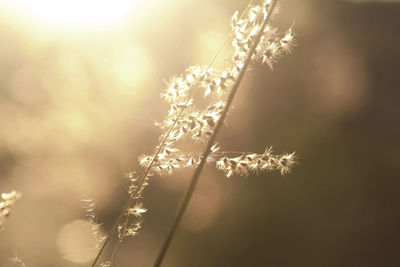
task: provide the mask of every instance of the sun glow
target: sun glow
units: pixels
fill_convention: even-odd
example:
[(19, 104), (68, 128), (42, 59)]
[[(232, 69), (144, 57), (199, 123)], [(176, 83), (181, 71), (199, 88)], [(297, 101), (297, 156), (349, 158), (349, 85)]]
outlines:
[(0, 8), (5, 9), (10, 12), (25, 19), (29, 19), (36, 23), (40, 23), (49, 27), (64, 27), (68, 28), (85, 27), (96, 27), (109, 26), (121, 23), (128, 18), (137, 13), (136, 10), (141, 10), (151, 2), (151, 0), (63, 0), (0, 0)]

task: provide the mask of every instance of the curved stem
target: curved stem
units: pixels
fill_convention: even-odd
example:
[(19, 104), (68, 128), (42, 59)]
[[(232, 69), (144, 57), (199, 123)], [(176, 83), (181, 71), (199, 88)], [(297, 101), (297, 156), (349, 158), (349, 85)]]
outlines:
[(276, 4), (277, 0), (272, 2), (272, 3), (266, 18), (261, 28), (256, 37), (253, 45), (246, 58), (245, 63), (239, 74), (239, 75), (228, 97), (225, 107), (221, 116), (216, 126), (212, 135), (209, 140), (205, 149), (202, 155), (201, 160), (194, 173), (188, 188), (186, 192), (177, 214), (171, 226), (165, 239), (162, 247), (154, 264), (154, 267), (159, 267), (161, 264), (168, 249), (168, 248), (185, 212), (190, 201), (198, 181), (203, 168), (206, 162), (208, 156), (211, 152), (211, 148), (214, 144), (216, 137), (221, 129), (229, 109), (246, 71), (251, 61), (253, 55), (264, 32), (264, 30), (270, 19), (273, 10)]
[[(196, 87), (191, 96), (187, 98), (186, 105), (182, 108), (181, 108), (180, 112), (169, 129), (162, 142), (151, 161), (143, 176), (141, 178), (138, 183), (137, 189), (133, 192), (128, 200), (123, 207), (122, 211), (113, 225), (113, 226), (103, 243), (91, 266), (91, 267), (95, 267), (95, 266), (102, 254), (105, 248), (108, 244), (113, 234), (115, 233), (125, 214), (132, 204), (137, 197), (144, 182), (148, 176), (152, 167), (154, 167), (155, 160), (160, 152), (162, 148), (165, 144), (170, 134), (178, 121), (182, 115), (190, 99), (194, 94), (197, 88)], [(223, 48), (231, 36), (229, 35), (225, 40), (209, 64), (206, 69), (206, 73), (207, 71), (215, 61), (217, 57), (221, 52)], [(111, 260), (113, 260), (115, 256), (116, 251), (119, 245), (117, 243), (113, 250)], [(251, 0), (249, 5), (244, 9), (246, 10), (253, 1)], [(125, 224), (129, 218), (129, 214), (128, 213)], [(246, 12), (243, 12), (242, 14), (242, 15)]]
[[(155, 160), (160, 152), (162, 148), (165, 144), (168, 138), (174, 127), (181, 117), (188, 103), (195, 93), (198, 87), (196, 87), (192, 94), (187, 98), (185, 106), (183, 107), (177, 117), (174, 121), (173, 125), (171, 126), (158, 150), (152, 160), (152, 161), (147, 170), (149, 170), (153, 167), (154, 167), (158, 166), (154, 164)], [(111, 262), (112, 262), (115, 256), (117, 250), (120, 244), (124, 238), (129, 218), (130, 214), (128, 213), (126, 216), (125, 220), (125, 224), (122, 232), (122, 236), (118, 243), (117, 242), (113, 250), (111, 258)], [(201, 78), (198, 82), (198, 84), (200, 84), (205, 76), (205, 75), (220, 53), (225, 45), (229, 37), (227, 37), (216, 54), (207, 67), (204, 73), (201, 77)], [(141, 186), (145, 180), (146, 179), (142, 179), (139, 183)], [(127, 207), (125, 210), (128, 210), (131, 205), (132, 205), (132, 201)], [(147, 175), (142, 177), (146, 178), (148, 174)]]
[[(110, 232), (105, 240), (96, 257), (91, 266), (95, 267), (96, 264), (112, 236), (115, 232), (118, 226), (122, 220), (126, 212), (132, 204), (137, 197), (139, 192), (140, 192), (143, 185), (150, 172), (150, 171), (154, 164), (155, 160), (166, 142), (169, 136), (176, 124), (179, 119), (182, 115), (187, 104), (181, 109), (181, 110), (177, 117), (165, 136), (161, 144), (157, 150), (145, 173), (141, 178), (138, 183), (136, 190), (132, 194), (128, 201), (126, 203), (121, 213), (115, 222)], [(188, 102), (190, 98), (186, 101)]]
[[(185, 106), (181, 110), (181, 111), (178, 115), (173, 124), (170, 128), (163, 141), (158, 151), (157, 151), (143, 177), (146, 178), (150, 169), (157, 166), (154, 163), (157, 156), (160, 153), (161, 149), (167, 140), (171, 132), (178, 121), (182, 115), (188, 103), (193, 96), (197, 92), (198, 87), (196, 87), (190, 96), (187, 98)], [(206, 69), (198, 84), (200, 84), (208, 70), (214, 63), (218, 56), (222, 51), (225, 46), (231, 35), (228, 35), (225, 39), (219, 49), (210, 62), (206, 68)], [(125, 222), (124, 228), (122, 234), (122, 238), (116, 244), (113, 250), (111, 257), (111, 263), (115, 257), (116, 252), (120, 244), (124, 238), (124, 235), (129, 218), (129, 212), (126, 217)], [(255, 0), (250, 0), (249, 4), (245, 8), (240, 17), (241, 19), (253, 2)], [(124, 210), (128, 210), (132, 203), (131, 201)], [(144, 181), (144, 179), (139, 182), (141, 185)], [(118, 224), (120, 223), (123, 217), (119, 220)], [(115, 232), (116, 228), (115, 227), (114, 232)], [(114, 233), (109, 233), (112, 235)], [(138, 199), (136, 197), (134, 199)], [(136, 193), (135, 191), (135, 197)]]
[[(96, 257), (91, 266), (94, 267), (98, 261), (105, 248), (109, 242), (112, 236), (115, 232), (118, 226), (121, 222), (126, 212), (132, 204), (137, 197), (141, 187), (148, 176), (151, 169), (154, 165), (155, 160), (160, 152), (162, 148), (165, 144), (170, 134), (178, 121), (182, 115), (191, 97), (195, 92), (195, 90), (191, 96), (187, 98), (186, 104), (181, 110), (171, 127), (170, 127), (161, 144), (156, 152), (144, 174), (138, 183), (137, 190), (135, 190), (129, 199), (124, 206), (121, 213), (115, 222), (110, 232), (105, 240)], [(226, 43), (229, 37), (227, 37), (216, 54), (207, 67), (206, 72), (214, 62), (222, 50)], [(116, 247), (114, 247), (112, 255), (112, 260), (118, 247), (116, 243)], [(129, 214), (128, 213), (125, 224), (128, 219)], [(125, 227), (124, 231), (127, 229)]]

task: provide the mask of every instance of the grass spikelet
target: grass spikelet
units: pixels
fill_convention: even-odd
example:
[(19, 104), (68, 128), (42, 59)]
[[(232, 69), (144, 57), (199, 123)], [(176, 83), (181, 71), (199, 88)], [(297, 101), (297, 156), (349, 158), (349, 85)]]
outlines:
[(20, 267), (27, 267), (27, 265), (24, 260), (22, 256), (18, 255), (17, 251), (14, 252), (14, 257), (9, 258), (9, 261), (14, 264), (16, 264)]
[(92, 232), (96, 240), (96, 249), (100, 249), (101, 246), (105, 239), (105, 237), (102, 233), (100, 228), (101, 226), (102, 225), (97, 222), (97, 218), (95, 212), (95, 201), (87, 197), (81, 201), (84, 203), (84, 209), (86, 217), (88, 222), (91, 226)]
[[(289, 172), (295, 163), (295, 154), (274, 155), (269, 147), (262, 153), (232, 153), (220, 151), (220, 147), (215, 142), (216, 137), (222, 126), (243, 78), (249, 67), (257, 63), (266, 64), (271, 68), (282, 55), (290, 52), (294, 43), (292, 28), (282, 33), (268, 24), (276, 3), (267, 0), (258, 5), (250, 5), (240, 17), (237, 11), (233, 16), (231, 22), (232, 31), (231, 35), (233, 51), (229, 64), (226, 68), (218, 69), (211, 67), (212, 63), (207, 66), (194, 65), (186, 69), (183, 74), (174, 76), (167, 81), (165, 91), (160, 95), (170, 107), (164, 120), (155, 124), (161, 129), (160, 143), (154, 148), (154, 153), (139, 156), (138, 161), (144, 170), (142, 174), (130, 173), (127, 176), (130, 182), (128, 190), (130, 197), (105, 240), (92, 266), (94, 266), (114, 233), (118, 233), (116, 242), (109, 262), (112, 263), (120, 244), (126, 237), (137, 235), (141, 226), (143, 214), (148, 210), (143, 207), (142, 194), (149, 182), (150, 177), (157, 176), (169, 176), (184, 168), (195, 168), (191, 183), (165, 241), (156, 260), (155, 267), (160, 265), (193, 193), (202, 170), (205, 164), (213, 164), (228, 177), (235, 175), (248, 175), (253, 172), (258, 174), (269, 171), (278, 170), (283, 175)], [(180, 146), (183, 140), (205, 145), (204, 151), (186, 151)], [(196, 93), (199, 89), (204, 99), (198, 99)]]
[(2, 193), (1, 196), (2, 201), (0, 201), (0, 231), (4, 229), (5, 222), (6, 222), (9, 217), (14, 206), (17, 200), (21, 198), (21, 193), (18, 192), (13, 190), (9, 193)]

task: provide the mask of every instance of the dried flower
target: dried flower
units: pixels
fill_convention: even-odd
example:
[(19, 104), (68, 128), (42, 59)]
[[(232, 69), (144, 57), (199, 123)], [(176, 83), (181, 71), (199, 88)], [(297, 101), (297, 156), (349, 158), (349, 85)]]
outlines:
[(104, 262), (100, 264), (100, 267), (112, 267), (112, 263), (109, 261), (105, 262)]
[[(263, 5), (259, 5), (252, 7), (242, 19), (239, 20), (236, 12), (232, 18), (231, 24), (233, 31), (233, 37), (232, 44), (235, 50), (233, 57), (233, 61), (239, 63), (244, 61), (251, 47), (255, 40), (256, 36), (260, 29), (263, 22), (267, 16), (270, 4), (270, 1), (264, 1)], [(294, 45), (294, 41), (291, 27), (285, 34), (278, 33), (277, 29), (267, 26), (264, 30), (263, 34), (252, 58), (255, 62), (265, 63), (269, 65), (271, 69), (278, 58), (284, 53), (289, 53)]]
[(102, 233), (100, 228), (101, 226), (102, 225), (97, 223), (97, 218), (95, 212), (95, 203), (92, 199), (86, 198), (82, 200), (84, 203), (84, 208), (86, 215), (88, 223), (91, 225), (92, 233), (96, 239), (97, 243), (96, 244), (96, 248), (99, 250), (106, 237)]
[(1, 196), (2, 200), (0, 203), (0, 231), (4, 229), (4, 225), (6, 221), (9, 217), (12, 209), (15, 204), (16, 201), (21, 198), (21, 193), (18, 192), (13, 190), (9, 193), (2, 193)]
[(143, 213), (144, 213), (148, 210), (144, 208), (143, 209), (143, 204), (139, 202), (139, 203), (136, 204), (133, 208), (129, 208), (128, 211), (129, 214), (139, 217), (141, 217)]
[[(270, 148), (265, 149), (264, 153), (238, 153), (220, 152), (220, 147), (212, 143), (230, 106), (234, 94), (230, 93), (227, 101), (225, 95), (231, 91), (230, 87), (237, 89), (249, 63), (265, 63), (272, 68), (277, 59), (282, 55), (290, 52), (293, 46), (293, 36), (291, 28), (283, 34), (270, 26), (266, 26), (271, 10), (271, 1), (265, 0), (262, 4), (251, 6), (240, 18), (237, 11), (231, 19), (233, 52), (229, 65), (223, 69), (219, 69), (197, 65), (187, 68), (184, 73), (173, 77), (166, 82), (166, 87), (161, 96), (170, 106), (166, 117), (160, 122), (155, 124), (161, 128), (160, 144), (155, 147), (154, 153), (147, 155), (141, 155), (138, 159), (141, 166), (145, 169), (144, 174), (137, 177), (132, 173), (127, 174), (130, 184), (128, 191), (131, 196), (125, 207), (123, 212), (117, 220), (110, 234), (117, 228), (119, 241), (116, 246), (127, 236), (135, 236), (141, 227), (141, 216), (147, 211), (141, 203), (143, 189), (148, 185), (149, 177), (156, 175), (166, 176), (184, 168), (193, 167), (206, 162), (214, 164), (229, 177), (235, 174), (248, 176), (251, 171), (258, 174), (267, 171), (278, 170), (283, 175), (289, 172), (295, 163), (295, 154), (273, 155)], [(185, 140), (202, 144), (207, 143), (207, 148), (204, 153), (192, 151), (187, 152), (181, 145)], [(199, 100), (195, 94), (199, 89), (204, 98)], [(130, 216), (134, 216), (134, 222), (129, 224)], [(101, 253), (102, 249), (93, 264), (93, 267)]]
[(24, 261), (23, 257), (19, 256), (16, 250), (15, 253), (14, 251), (15, 256), (11, 258), (9, 258), (9, 261), (14, 264), (18, 264), (19, 266), (20, 267), (25, 267), (27, 266)]
[[(295, 160), (296, 156), (295, 153), (279, 155), (273, 155), (271, 148), (267, 147), (263, 154), (251, 153), (246, 153), (239, 156), (235, 157), (222, 156), (215, 162), (218, 169), (224, 172), (228, 178), (234, 174), (245, 176), (249, 175), (250, 172), (254, 172), (258, 174), (269, 171), (278, 170), (280, 171), (282, 175), (289, 173), (291, 169), (296, 162)], [(223, 154), (229, 154), (228, 152)]]

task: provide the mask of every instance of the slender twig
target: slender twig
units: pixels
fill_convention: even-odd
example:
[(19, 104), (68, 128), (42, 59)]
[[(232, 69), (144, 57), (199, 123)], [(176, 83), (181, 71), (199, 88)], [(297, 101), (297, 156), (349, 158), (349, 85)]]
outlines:
[(181, 110), (177, 117), (165, 136), (161, 144), (156, 152), (144, 174), (139, 181), (136, 189), (131, 195), (131, 196), (124, 206), (124, 207), (121, 213), (115, 222), (110, 232), (105, 240), (96, 257), (93, 263), (92, 262), (92, 267), (94, 267), (112, 236), (115, 232), (118, 226), (122, 220), (126, 212), (132, 204), (135, 199), (136, 199), (141, 188), (149, 174), (151, 169), (152, 168), (156, 158), (161, 151), (167, 140), (174, 127), (179, 119), (182, 115), (186, 106), (189, 101), (189, 97), (186, 104)]
[[(212, 152), (210, 156), (209, 154), (209, 157), (214, 157), (216, 158), (230, 156), (235, 156), (233, 155), (239, 156), (252, 154), (256, 154), (253, 152), (247, 151), (249, 152), (243, 151), (219, 151), (217, 152)], [(160, 164), (153, 164), (153, 167), (157, 167), (162, 166), (162, 163), (158, 163)], [(200, 158), (200, 152), (197, 156)], [(208, 163), (210, 162), (205, 162)]]
[[(217, 52), (207, 66), (203, 74), (197, 84), (200, 84), (204, 78), (207, 72), (211, 67), (214, 63), (220, 53), (221, 53), (227, 42), (230, 39), (231, 35), (228, 35), (225, 39)], [(122, 232), (121, 236), (119, 240), (114, 247), (113, 252), (112, 251), (110, 262), (112, 263), (114, 259), (119, 246), (122, 242), (124, 238), (128, 223), (130, 214), (128, 213), (125, 218), (124, 226)], [(183, 112), (187, 105), (182, 108), (180, 115), (179, 113), (178, 115), (162, 143), (161, 147), (164, 145), (169, 135), (180, 118), (182, 116)], [(199, 87), (195, 87), (193, 92), (192, 92), (190, 96), (188, 96), (186, 100), (186, 104), (187, 104), (190, 100), (195, 94), (198, 88)], [(241, 19), (243, 16), (251, 5), (253, 1), (254, 0), (250, 0), (249, 3), (243, 11), (240, 17)], [(153, 167), (157, 167), (157, 165), (152, 162), (152, 166), (149, 166), (149, 168)], [(160, 150), (159, 150), (153, 158), (153, 162), (157, 155), (159, 154)], [(133, 204), (131, 203), (127, 208), (126, 211)]]
[[(152, 163), (148, 168), (156, 167), (158, 165), (154, 165), (154, 161), (159, 153), (160, 153), (161, 149), (165, 144), (176, 123), (178, 122), (181, 117), (188, 103), (195, 93), (198, 87), (196, 87), (192, 94), (187, 98), (185, 106), (183, 107), (172, 125), (166, 135), (159, 149), (153, 158)], [(200, 84), (204, 78), (208, 70), (214, 62), (222, 50), (229, 38), (229, 35), (224, 41), (220, 48), (214, 57), (205, 69), (204, 73), (201, 77), (197, 84)], [(129, 218), (129, 212), (126, 217), (125, 222), (121, 236), (121, 239), (116, 244), (113, 250), (111, 257), (111, 262), (112, 262), (115, 256), (115, 254), (118, 248), (124, 237), (124, 235), (126, 231)], [(140, 185), (144, 182), (144, 178), (140, 183)], [(131, 203), (126, 210), (130, 207), (132, 203)]]
[(271, 15), (276, 4), (278, 0), (273, 1), (261, 28), (256, 37), (253, 45), (247, 56), (245, 63), (239, 74), (238, 78), (232, 88), (227, 100), (225, 107), (219, 120), (218, 121), (213, 133), (211, 136), (203, 153), (199, 164), (195, 170), (188, 188), (175, 218), (164, 241), (163, 245), (154, 264), (154, 267), (159, 267), (161, 264), (178, 226), (183, 216), (190, 201), (200, 176), (202, 170), (206, 162), (208, 156), (211, 152), (211, 148), (214, 144), (217, 135), (222, 127), (224, 121), (229, 110), (235, 95), (245, 74), (246, 70), (250, 63), (253, 55), (264, 32), (266, 26), (269, 22)]
[[(137, 198), (142, 186), (149, 174), (152, 167), (154, 167), (155, 160), (161, 151), (163, 147), (166, 143), (170, 134), (179, 120), (183, 114), (192, 96), (195, 94), (197, 87), (187, 99), (186, 104), (181, 108), (180, 112), (169, 129), (162, 141), (158, 149), (154, 155), (151, 161), (144, 174), (139, 181), (136, 189), (125, 204), (120, 214), (106, 238), (103, 243), (91, 266), (91, 267), (95, 267), (95, 266), (112, 236), (116, 231), (124, 216), (134, 201)], [(201, 79), (198, 83), (200, 83), (209, 69), (215, 61), (218, 56), (226, 44), (230, 37), (230, 34), (224, 41), (215, 55), (208, 65)], [(116, 252), (121, 242), (119, 239), (113, 250), (111, 257), (111, 261), (113, 261)], [(129, 217), (129, 213), (127, 213), (125, 221), (125, 226), (123, 230), (123, 234), (126, 230), (126, 226), (128, 222)], [(249, 4), (242, 13), (242, 16), (248, 8), (253, 1), (251, 0)], [(122, 240), (124, 235), (122, 234)]]
[(155, 161), (155, 160), (161, 151), (174, 127), (179, 119), (183, 113), (185, 108), (186, 107), (189, 100), (188, 98), (186, 105), (185, 105), (181, 110), (177, 117), (165, 136), (161, 144), (154, 155), (151, 162), (150, 163), (143, 176), (141, 176), (136, 189), (131, 195), (131, 196), (124, 206), (124, 207), (121, 213), (115, 222), (110, 232), (105, 240), (94, 261), (91, 266), (94, 267), (102, 253), (104, 249), (108, 243), (111, 237), (115, 232), (117, 228), (124, 216), (126, 211), (127, 211), (137, 197), (139, 192), (140, 192), (141, 188), (149, 174), (151, 169), (152, 168)]
[[(133, 192), (131, 196), (124, 206), (121, 213), (115, 222), (110, 232), (105, 240), (96, 257), (91, 266), (94, 267), (108, 243), (112, 236), (115, 232), (118, 226), (122, 220), (126, 212), (132, 204), (134, 200), (135, 200), (140, 189), (149, 174), (151, 169), (154, 165), (155, 160), (161, 151), (174, 127), (181, 117), (186, 107), (195, 91), (191, 95), (187, 100), (185, 106), (181, 108), (180, 112), (169, 129), (162, 142), (152, 159), (144, 174), (141, 178), (138, 183), (137, 189)], [(206, 73), (222, 50), (229, 38), (229, 35), (224, 41), (220, 48), (216, 54), (207, 67), (205, 73)], [(114, 258), (117, 248), (113, 248), (112, 259)], [(127, 224), (129, 214), (127, 214), (125, 225)], [(126, 231), (126, 227), (124, 227), (124, 232)], [(119, 241), (116, 246), (120, 243)], [(203, 74), (202, 78), (205, 76)], [(199, 83), (202, 81), (200, 79)]]

